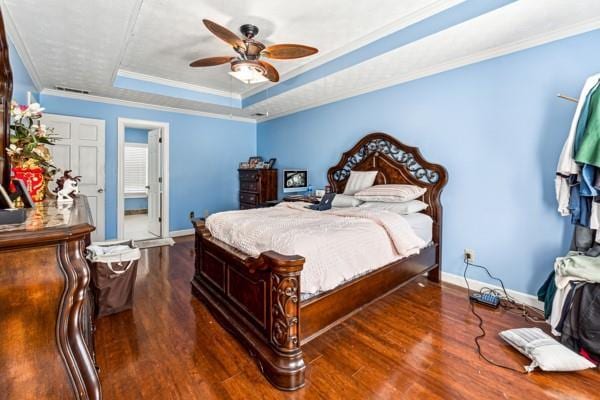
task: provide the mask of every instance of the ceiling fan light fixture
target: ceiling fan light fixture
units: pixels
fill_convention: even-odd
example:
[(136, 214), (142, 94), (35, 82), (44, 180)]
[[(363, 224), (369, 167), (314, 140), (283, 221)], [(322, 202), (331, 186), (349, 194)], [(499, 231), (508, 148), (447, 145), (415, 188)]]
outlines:
[(263, 66), (256, 62), (248, 60), (244, 60), (231, 63), (231, 70), (229, 74), (239, 80), (247, 84), (252, 84), (264, 82), (268, 81), (265, 68)]

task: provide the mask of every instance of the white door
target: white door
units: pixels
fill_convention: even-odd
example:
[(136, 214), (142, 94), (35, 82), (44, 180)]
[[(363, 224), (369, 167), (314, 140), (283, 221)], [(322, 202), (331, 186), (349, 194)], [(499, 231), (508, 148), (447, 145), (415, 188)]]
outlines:
[(148, 230), (151, 234), (162, 237), (161, 226), (161, 206), (162, 196), (161, 141), (161, 129), (155, 129), (148, 132)]
[(67, 170), (72, 170), (71, 176), (82, 176), (79, 185), (80, 193), (87, 196), (92, 216), (96, 229), (92, 234), (92, 241), (104, 240), (105, 234), (105, 120), (100, 120), (48, 114), (44, 114), (42, 123), (49, 127), (54, 129), (54, 133), (59, 139), (54, 145), (49, 147), (54, 159), (54, 165), (60, 169), (57, 176)]

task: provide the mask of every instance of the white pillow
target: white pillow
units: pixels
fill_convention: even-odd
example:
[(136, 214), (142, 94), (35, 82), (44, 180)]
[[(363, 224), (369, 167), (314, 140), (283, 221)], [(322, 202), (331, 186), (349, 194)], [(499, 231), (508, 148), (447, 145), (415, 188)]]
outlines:
[(428, 204), (419, 200), (413, 200), (405, 202), (397, 203), (375, 202), (367, 202), (359, 206), (362, 208), (366, 208), (384, 210), (392, 212), (398, 214), (403, 215), (407, 215), (417, 213), (424, 210), (428, 207)]
[(393, 184), (388, 184), (386, 185), (375, 185), (360, 191), (354, 195), (355, 197), (366, 202), (404, 202), (416, 199), (422, 196), (426, 191), (426, 189), (415, 185)]
[(538, 328), (522, 328), (518, 329), (505, 330), (499, 333), (502, 338), (520, 352), (529, 358), (533, 361), (531, 365), (525, 367), (526, 371), (531, 372), (538, 366), (545, 371), (576, 371), (591, 368), (596, 368), (594, 364), (585, 358), (574, 352), (554, 339)]
[(373, 186), (377, 175), (379, 171), (351, 171), (350, 176), (344, 190), (343, 194), (348, 195), (353, 195), (358, 192), (369, 187)]
[(357, 199), (353, 196), (351, 196), (343, 194), (337, 194), (334, 198), (332, 203), (332, 207), (356, 207), (363, 203), (361, 200)]

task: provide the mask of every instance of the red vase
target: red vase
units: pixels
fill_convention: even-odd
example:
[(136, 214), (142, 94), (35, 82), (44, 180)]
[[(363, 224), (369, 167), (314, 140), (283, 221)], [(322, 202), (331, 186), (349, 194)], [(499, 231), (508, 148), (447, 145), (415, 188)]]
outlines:
[[(35, 202), (40, 202), (45, 199), (46, 191), (46, 184), (43, 169), (39, 167), (29, 168), (13, 167), (12, 170), (13, 178), (22, 180), (25, 184), (30, 195)], [(11, 191), (16, 190), (11, 183)]]

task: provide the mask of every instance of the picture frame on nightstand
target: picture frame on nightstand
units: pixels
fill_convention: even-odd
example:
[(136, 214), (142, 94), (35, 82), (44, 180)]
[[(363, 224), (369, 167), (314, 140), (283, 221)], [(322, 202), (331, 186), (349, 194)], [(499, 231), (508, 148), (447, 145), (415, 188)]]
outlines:
[(249, 165), (249, 168), (254, 169), (252, 168), (257, 168), (257, 165), (258, 163), (263, 161), (262, 157), (258, 156), (253, 156), (255, 157), (250, 157), (248, 161)]

